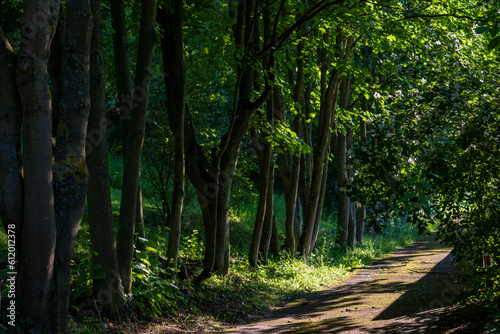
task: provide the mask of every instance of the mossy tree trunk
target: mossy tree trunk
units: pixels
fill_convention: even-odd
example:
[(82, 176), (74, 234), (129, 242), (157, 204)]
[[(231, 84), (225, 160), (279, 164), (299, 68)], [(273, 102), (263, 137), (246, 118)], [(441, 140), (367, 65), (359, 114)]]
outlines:
[(53, 289), (55, 318), (51, 319), (51, 327), (59, 333), (68, 333), (68, 311), (70, 291), (69, 281), (70, 277), (70, 263), (78, 230), (82, 217), (84, 208), (88, 182), (88, 172), (85, 159), (85, 147), (88, 118), (90, 107), (90, 49), (92, 30), (92, 14), (89, 0), (75, 0), (67, 2), (65, 6), (66, 22), (64, 37), (64, 49), (62, 73), (61, 102), (59, 112), (53, 167), (55, 208), (56, 217), (57, 239), (55, 252)]

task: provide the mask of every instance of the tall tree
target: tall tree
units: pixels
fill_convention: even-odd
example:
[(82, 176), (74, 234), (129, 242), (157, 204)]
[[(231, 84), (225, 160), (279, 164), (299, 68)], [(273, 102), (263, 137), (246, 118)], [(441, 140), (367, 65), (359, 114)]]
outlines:
[(168, 265), (174, 272), (177, 268), (179, 246), (180, 242), (181, 224), (184, 195), (185, 173), (185, 146), (184, 137), (186, 80), (185, 73), (184, 39), (183, 36), (183, 12), (184, 0), (172, 0), (167, 3), (166, 8), (160, 8), (158, 18), (162, 28), (161, 41), (162, 55), (164, 70), (166, 98), (166, 104), (170, 127), (174, 135), (175, 157), (174, 182), (170, 223), (169, 240), (167, 254)]
[[(250, 245), (249, 259), (250, 265), (257, 266), (259, 252), (260, 253), (262, 262), (267, 264), (272, 232), (274, 209), (274, 166), (272, 150), (272, 145), (269, 139), (272, 135), (274, 124), (274, 100), (271, 96), (268, 100), (264, 119), (261, 124), (263, 128), (258, 134), (254, 131), (251, 132), (253, 145), (259, 161), (259, 165), (261, 173), (261, 186), (257, 211), (254, 229)], [(264, 34), (263, 39), (264, 44), (270, 44), (272, 35), (272, 22), (270, 17), (269, 4), (267, 0), (262, 16)], [(274, 58), (269, 56), (264, 58), (264, 68), (270, 69), (273, 68)], [(274, 81), (274, 77), (270, 80)]]
[(120, 209), (120, 222), (117, 243), (119, 271), (126, 294), (131, 290), (132, 280), (132, 266), (134, 251), (134, 240), (136, 212), (140, 163), (144, 136), (149, 86), (150, 71), (153, 53), (157, 35), (155, 31), (157, 0), (147, 0), (142, 2), (138, 52), (135, 75), (135, 86), (133, 92), (133, 102), (131, 111), (124, 158), (124, 167), (122, 193)]
[(188, 112), (186, 124), (186, 141), (187, 173), (196, 191), (202, 210), (206, 234), (204, 268), (198, 279), (208, 278), (213, 268), (222, 275), (229, 273), (229, 213), (231, 189), (239, 153), (240, 145), (249, 127), (249, 123), (253, 113), (265, 103), (271, 94), (272, 86), (267, 73), (261, 77), (268, 79), (259, 92), (255, 92), (254, 71), (268, 72), (270, 68), (263, 68), (261, 60), (284, 46), (292, 34), (303, 24), (342, 1), (331, 2), (324, 0), (304, 8), (292, 23), (285, 27), (280, 26), (287, 8), (286, 1), (275, 2), (269, 7), (272, 12), (272, 32), (271, 43), (259, 47), (255, 42), (259, 33), (258, 25), (261, 19), (261, 1), (248, 0), (239, 2), (229, 1), (229, 16), (234, 23), (232, 27), (234, 45), (236, 49), (236, 84), (233, 91), (234, 104), (228, 129), (221, 139), (219, 145), (211, 150), (210, 159), (205, 155), (204, 150), (197, 140), (193, 121)]
[(238, 94), (237, 104), (233, 111), (230, 125), (228, 130), (221, 139), (219, 147), (212, 150), (212, 162), (207, 159), (202, 148), (196, 140), (194, 126), (188, 114), (186, 129), (186, 156), (189, 162), (187, 166), (187, 173), (195, 189), (202, 208), (206, 237), (205, 248), (204, 269), (199, 278), (200, 280), (210, 276), (213, 268), (221, 275), (227, 275), (229, 268), (229, 212), (231, 188), (238, 157), (241, 142), (248, 129), (253, 112), (258, 108), (263, 105), (269, 96), (270, 88), (254, 100), (253, 93), (254, 84), (253, 69), (248, 66), (248, 62), (255, 53), (254, 44), (259, 18), (255, 0), (241, 1), (235, 8), (234, 2), (230, 1), (229, 9), (231, 17), (236, 20), (233, 29), (234, 40), (238, 51), (237, 55), (242, 61), (237, 67), (237, 82), (235, 90)]
[(56, 239), (52, 163), (52, 110), (47, 70), (47, 66), (51, 43), (58, 19), (60, 7), (59, 1), (25, 1), (24, 8), (21, 45), (18, 57), (16, 82), (22, 104), (23, 124), (23, 161), (24, 183), (24, 220), (22, 234), (21, 260), (18, 279), (19, 303), (22, 314), (33, 322), (33, 332), (42, 332), (45, 324), (49, 287), (52, 279)]
[(87, 137), (86, 156), (89, 173), (87, 201), (89, 229), (92, 255), (92, 263), (98, 266), (93, 275), (93, 294), (98, 306), (106, 314), (113, 317), (117, 315), (124, 304), (124, 297), (118, 267), (115, 236), (112, 211), (109, 177), (107, 133), (105, 87), (103, 63), (103, 57), (101, 0), (91, 0), (94, 28), (92, 34), (90, 68), (90, 94), (91, 102)]
[(68, 312), (70, 289), (69, 285), (70, 275), (70, 265), (77, 233), (83, 214), (88, 182), (88, 172), (85, 159), (85, 147), (88, 118), (90, 107), (90, 48), (92, 29), (90, 0), (73, 0), (67, 2), (65, 6), (66, 24), (64, 36), (64, 51), (62, 71), (61, 103), (59, 113), (53, 164), (54, 188), (54, 198), (56, 218), (57, 238), (55, 254), (54, 270), (55, 310), (57, 316), (52, 321), (51, 325), (59, 332), (68, 332)]
[[(304, 228), (304, 232), (302, 236), (302, 252), (307, 258), (311, 253), (314, 247), (316, 231), (319, 231), (319, 223), (322, 212), (321, 202), (322, 192), (326, 188), (322, 185), (326, 182), (327, 174), (325, 171), (328, 163), (328, 155), (333, 124), (336, 107), (340, 81), (340, 72), (337, 67), (333, 69), (328, 73), (326, 50), (323, 50), (321, 69), (320, 89), (321, 97), (316, 143), (314, 147), (312, 166), (308, 175), (308, 181), (306, 185), (307, 196), (304, 204), (305, 208)], [(342, 45), (344, 41), (340, 33), (337, 38), (337, 45)], [(328, 43), (329, 37), (328, 30), (324, 35), (325, 42)], [(339, 53), (339, 60), (342, 56)]]
[[(131, 67), (128, 36), (128, 32), (125, 2), (122, 0), (111, 0), (110, 5), (112, 22), (113, 38), (113, 50), (114, 64), (118, 102), (118, 109), (120, 116), (120, 124), (122, 135), (122, 154), (124, 160), (126, 155), (130, 124), (130, 114), (134, 105), (134, 93), (132, 71)], [(136, 203), (135, 209), (129, 208), (124, 209), (124, 215), (130, 215), (135, 213), (135, 226), (140, 237), (145, 237), (144, 228), (144, 222), (142, 202), (142, 191), (140, 175), (139, 175), (137, 188)], [(144, 251), (144, 246), (139, 240), (138, 247)]]

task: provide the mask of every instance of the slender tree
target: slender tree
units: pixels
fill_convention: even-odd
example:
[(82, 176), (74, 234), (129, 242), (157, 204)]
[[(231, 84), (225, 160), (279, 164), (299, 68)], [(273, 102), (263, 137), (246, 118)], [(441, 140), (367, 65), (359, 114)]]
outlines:
[(157, 4), (156, 0), (148, 0), (142, 2), (139, 41), (139, 45), (135, 75), (135, 86), (133, 94), (133, 99), (124, 158), (124, 167), (122, 193), (120, 209), (120, 222), (117, 241), (118, 261), (120, 273), (126, 294), (131, 290), (132, 280), (132, 266), (134, 251), (134, 238), (139, 176), (140, 161), (144, 136), (149, 86), (150, 70), (154, 48), (156, 41), (156, 34), (155, 29)]
[[(319, 229), (319, 219), (322, 213), (322, 207), (320, 206), (321, 192), (324, 191), (323, 185), (326, 180), (325, 166), (328, 162), (328, 157), (331, 135), (331, 130), (333, 125), (336, 108), (340, 79), (340, 73), (337, 68), (332, 69), (331, 73), (327, 73), (327, 60), (326, 55), (322, 57), (321, 76), (321, 102), (319, 116), (319, 123), (316, 141), (314, 148), (313, 155), (312, 168), (308, 177), (307, 194), (305, 204), (304, 232), (302, 236), (302, 252), (307, 258), (311, 253), (313, 249), (315, 240), (315, 235)], [(336, 44), (343, 43), (340, 33)], [(326, 32), (324, 37), (326, 42), (328, 42), (328, 32)]]
[(185, 92), (186, 88), (185, 69), (184, 43), (183, 38), (183, 12), (184, 0), (172, 0), (168, 4), (167, 8), (160, 8), (158, 18), (162, 29), (161, 40), (162, 55), (164, 71), (166, 98), (166, 105), (170, 127), (174, 135), (175, 157), (174, 182), (170, 223), (169, 240), (167, 254), (168, 266), (175, 272), (177, 269), (178, 255), (180, 240), (182, 214), (184, 195), (185, 173), (185, 147), (184, 138), (185, 106)]
[(118, 268), (109, 179), (107, 132), (108, 125), (106, 118), (105, 82), (103, 64), (102, 24), (101, 5), (101, 0), (92, 0), (91, 2), (94, 25), (92, 36), (90, 67), (90, 93), (91, 103), (87, 135), (86, 156), (89, 174), (87, 201), (89, 229), (92, 255), (92, 263), (99, 267), (93, 274), (93, 294), (98, 306), (106, 314), (112, 317), (117, 316), (124, 303), (124, 295)]

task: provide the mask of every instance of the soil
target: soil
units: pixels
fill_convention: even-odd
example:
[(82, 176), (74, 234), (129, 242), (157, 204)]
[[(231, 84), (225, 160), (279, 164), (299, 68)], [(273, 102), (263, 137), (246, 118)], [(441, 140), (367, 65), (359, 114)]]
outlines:
[(261, 319), (249, 324), (236, 327), (226, 326), (223, 332), (245, 333), (404, 333), (487, 333), (482, 329), (487, 321), (484, 309), (465, 304), (459, 305), (455, 303), (464, 297), (464, 278), (459, 267), (452, 263), (451, 249), (445, 247), (430, 236), (426, 236), (410, 246), (395, 252), (375, 264), (355, 270), (347, 279), (328, 289), (305, 295), (284, 306), (270, 312)]

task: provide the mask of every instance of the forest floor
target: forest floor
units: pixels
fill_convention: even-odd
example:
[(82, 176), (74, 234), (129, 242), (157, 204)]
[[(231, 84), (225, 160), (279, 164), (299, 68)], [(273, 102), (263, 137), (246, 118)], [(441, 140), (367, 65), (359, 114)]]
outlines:
[[(149, 322), (138, 323), (130, 327), (110, 324), (106, 332), (113, 333), (164, 334), (175, 333), (218, 333), (222, 332), (243, 334), (250, 333), (264, 334), (285, 333), (420, 333), (440, 334), (457, 333), (499, 333), (500, 322), (491, 317), (484, 302), (467, 297), (475, 294), (467, 288), (471, 276), (463, 267), (454, 265), (451, 250), (434, 240), (433, 236), (425, 236), (408, 246), (400, 249), (372, 264), (353, 270), (349, 276), (326, 289), (293, 297), (272, 310), (256, 309), (252, 312), (244, 311), (238, 302), (231, 303), (230, 299), (213, 300), (202, 307), (205, 311), (201, 313), (184, 310), (171, 319), (155, 319)], [(228, 311), (241, 315), (224, 321), (208, 314), (223, 314)], [(246, 286), (245, 282), (240, 282), (242, 289)]]
[(328, 289), (301, 296), (292, 302), (270, 312), (262, 318), (236, 327), (227, 324), (223, 332), (244, 333), (402, 333), (488, 333), (484, 329), (488, 321), (486, 312), (479, 306), (469, 303), (455, 304), (464, 297), (464, 276), (459, 267), (452, 264), (451, 249), (446, 248), (430, 236), (426, 236), (408, 247), (399, 250), (372, 265), (354, 270), (347, 279)]

